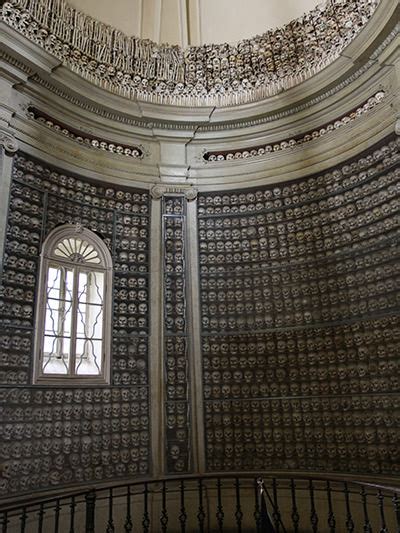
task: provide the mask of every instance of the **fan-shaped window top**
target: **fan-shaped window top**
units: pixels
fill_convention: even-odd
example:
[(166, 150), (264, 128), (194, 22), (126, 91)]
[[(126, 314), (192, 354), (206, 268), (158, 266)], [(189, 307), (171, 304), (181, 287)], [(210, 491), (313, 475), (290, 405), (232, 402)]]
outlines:
[(42, 252), (41, 277), (38, 302), (38, 318), (35, 377), (37, 382), (57, 379), (92, 380), (108, 382), (111, 306), (111, 257), (103, 241), (96, 235), (90, 231), (78, 226), (66, 225), (53, 231), (45, 241)]
[(100, 264), (101, 262), (97, 249), (90, 243), (84, 240), (74, 237), (64, 238), (58, 242), (53, 252), (55, 256), (69, 260), (78, 263), (85, 263)]

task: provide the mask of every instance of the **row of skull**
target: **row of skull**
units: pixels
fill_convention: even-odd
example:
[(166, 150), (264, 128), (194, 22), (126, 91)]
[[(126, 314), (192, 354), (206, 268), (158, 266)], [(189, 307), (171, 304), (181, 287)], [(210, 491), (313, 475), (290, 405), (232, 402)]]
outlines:
[[(60, 461), (56, 470), (52, 464), (50, 458), (43, 458), (42, 462), (37, 462), (37, 469), (41, 472), (31, 472), (30, 469), (31, 460), (19, 461), (13, 461), (9, 469), (10, 475), (17, 475), (20, 477), (12, 477), (8, 479), (3, 476), (0, 480), (0, 493), (5, 495), (24, 492), (29, 493), (40, 488), (56, 487), (62, 484), (81, 483), (86, 483), (94, 480), (101, 481), (105, 479), (114, 479), (117, 477), (144, 475), (148, 474), (149, 470), (148, 461), (132, 462), (131, 460), (127, 465), (121, 462), (104, 466), (93, 466), (84, 467), (80, 465), (73, 469), (69, 468)], [(23, 471), (20, 470), (23, 465)]]
[[(398, 239), (398, 215), (384, 219), (374, 224), (370, 224), (366, 227), (361, 227), (353, 232), (335, 236), (334, 238), (320, 239), (308, 243), (295, 245), (287, 242), (280, 243), (280, 247), (240, 252), (222, 253), (213, 252), (207, 253), (202, 252), (199, 256), (200, 265), (202, 269), (202, 273), (223, 271), (227, 270), (226, 266), (234, 263), (244, 268), (247, 263), (247, 269), (262, 270), (277, 266), (290, 267), (292, 262), (296, 268), (310, 262), (315, 263), (325, 260), (330, 257), (334, 259), (365, 252), (370, 248), (382, 247), (386, 244), (390, 246)], [(281, 264), (275, 264), (279, 259)], [(222, 269), (216, 269), (221, 264)], [(270, 260), (276, 262), (271, 265)], [(282, 266), (282, 260), (285, 261)]]
[(283, 204), (287, 205), (286, 201), (290, 198), (290, 204), (300, 204), (309, 201), (316, 201), (319, 197), (324, 198), (331, 195), (344, 195), (340, 199), (357, 194), (364, 184), (373, 188), (371, 180), (383, 170), (394, 164), (397, 160), (400, 143), (399, 138), (395, 138), (387, 144), (367, 155), (321, 175), (300, 180), (287, 184), (273, 186), (248, 192), (244, 191), (240, 193), (232, 192), (199, 195), (198, 204), (201, 208), (214, 207), (226, 208), (224, 207), (243, 206), (248, 210), (248, 206), (262, 204), (263, 208), (267, 208), (266, 202), (278, 200), (283, 200)]
[(227, 93), (233, 95), (244, 93), (245, 97), (257, 88), (265, 88), (270, 96), (284, 85), (291, 86), (305, 79), (336, 58), (341, 51), (359, 32), (372, 15), (378, 4), (378, 0), (359, 0), (350, 4), (337, 2), (323, 6), (318, 6), (309, 13), (283, 27), (240, 42), (236, 45), (222, 44), (190, 47), (185, 50), (177, 46), (159, 45), (151, 41), (129, 37), (110, 27), (106, 31), (103, 24), (71, 8), (56, 14), (53, 23), (51, 1), (33, 0), (26, 2), (16, 1), (4, 3), (3, 16), (6, 23), (42, 47), (72, 69), (91, 81), (116, 93), (132, 97), (142, 94), (156, 101), (176, 102), (171, 97), (187, 97), (196, 100)]
[(283, 285), (284, 288), (288, 287), (293, 296), (297, 297), (300, 293), (301, 287), (305, 284), (310, 284), (310, 293), (315, 294), (319, 292), (324, 293), (330, 290), (345, 289), (386, 278), (393, 274), (398, 275), (398, 263), (385, 263), (389, 259), (396, 259), (397, 250), (394, 246), (390, 249), (368, 251), (368, 255), (351, 258), (345, 258), (341, 261), (334, 260), (330, 263), (309, 265), (308, 268), (286, 269), (270, 269), (263, 272), (255, 273), (251, 276), (247, 273), (238, 273), (229, 277), (221, 276), (210, 276), (202, 275), (200, 281), (202, 291), (264, 290), (264, 288), (274, 289)]
[[(284, 246), (286, 241), (291, 244), (297, 244), (335, 236), (372, 223), (397, 212), (399, 208), (398, 199), (398, 191), (395, 187), (390, 194), (390, 199), (384, 191), (376, 195), (377, 203), (370, 202), (363, 211), (353, 204), (342, 210), (336, 210), (329, 213), (322, 213), (310, 219), (306, 218), (299, 222), (281, 219), (280, 223), (275, 226), (270, 226), (263, 215), (255, 217), (244, 215), (240, 218), (224, 219), (213, 219), (211, 224), (200, 224), (199, 238), (200, 242), (200, 250), (223, 252), (275, 247), (280, 243)], [(387, 201), (382, 203), (382, 194)], [(221, 228), (214, 231), (213, 228)]]
[[(262, 397), (312, 396), (327, 395), (354, 394), (383, 393), (397, 393), (400, 388), (400, 380), (397, 375), (387, 373), (388, 375), (371, 379), (367, 376), (363, 379), (336, 379), (321, 381), (310, 381), (309, 376), (303, 380), (279, 382), (246, 384), (242, 385), (226, 383), (214, 384), (205, 384), (203, 393), (205, 399), (250, 399)], [(334, 375), (337, 377), (337, 371)]]
[(243, 159), (247, 159), (252, 157), (261, 156), (266, 154), (296, 147), (328, 134), (355, 120), (371, 110), (382, 101), (385, 95), (384, 91), (378, 91), (375, 95), (371, 96), (367, 101), (362, 104), (353, 111), (317, 129), (310, 131), (303, 135), (275, 142), (271, 144), (236, 149), (228, 153), (219, 151), (208, 152), (204, 154), (203, 158), (208, 162), (215, 162)]
[[(107, 205), (99, 204), (95, 199), (104, 198), (108, 200), (112, 199), (123, 204), (128, 202), (137, 206), (133, 211), (139, 213), (140, 211), (140, 205), (148, 205), (149, 201), (149, 195), (145, 192), (134, 192), (117, 189), (108, 186), (107, 188), (102, 185), (95, 185), (89, 181), (85, 181), (74, 177), (59, 173), (41, 164), (29, 159), (24, 154), (17, 154), (14, 159), (15, 165), (13, 172), (13, 177), (26, 180), (26, 182), (35, 185), (44, 190), (50, 191), (57, 195), (60, 193), (59, 188), (52, 190), (53, 185), (65, 188), (76, 193), (81, 193), (90, 195), (90, 199), (89, 203), (101, 207), (107, 207)], [(109, 208), (115, 208), (114, 204)], [(33, 184), (31, 180), (36, 180)]]

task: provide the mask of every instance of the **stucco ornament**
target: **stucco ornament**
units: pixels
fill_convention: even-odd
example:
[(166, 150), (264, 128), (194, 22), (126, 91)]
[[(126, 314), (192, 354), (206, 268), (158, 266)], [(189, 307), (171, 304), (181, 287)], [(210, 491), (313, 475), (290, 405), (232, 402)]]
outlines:
[(196, 199), (198, 194), (198, 189), (192, 186), (182, 187), (171, 186), (165, 185), (157, 184), (152, 187), (150, 191), (151, 197), (155, 200), (159, 200), (165, 195), (182, 194), (185, 196), (186, 200), (191, 201)]
[(0, 146), (4, 149), (7, 154), (14, 154), (18, 149), (18, 143), (16, 139), (11, 133), (4, 130), (0, 130)]
[(397, 118), (395, 125), (395, 131), (396, 135), (399, 135), (400, 137), (400, 118)]

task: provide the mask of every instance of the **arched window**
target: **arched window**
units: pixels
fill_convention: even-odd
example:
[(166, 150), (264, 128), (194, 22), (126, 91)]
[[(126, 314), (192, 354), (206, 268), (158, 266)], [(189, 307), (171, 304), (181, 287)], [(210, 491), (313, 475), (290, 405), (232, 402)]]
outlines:
[(111, 255), (101, 238), (92, 232), (77, 225), (64, 225), (52, 231), (44, 243), (42, 250), (37, 314), (35, 382), (54, 381), (83, 382), (91, 381), (109, 383), (110, 363), (112, 264)]

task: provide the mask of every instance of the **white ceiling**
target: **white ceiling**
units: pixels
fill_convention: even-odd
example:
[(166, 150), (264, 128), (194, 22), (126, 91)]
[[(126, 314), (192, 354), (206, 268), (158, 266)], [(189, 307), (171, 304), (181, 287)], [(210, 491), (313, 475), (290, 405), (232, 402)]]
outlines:
[(260, 34), (269, 29), (281, 26), (315, 7), (321, 1), (315, 0), (70, 0), (70, 4), (82, 11), (121, 30), (126, 34), (151, 39), (160, 43), (178, 44), (182, 46), (227, 42), (231, 43)]

